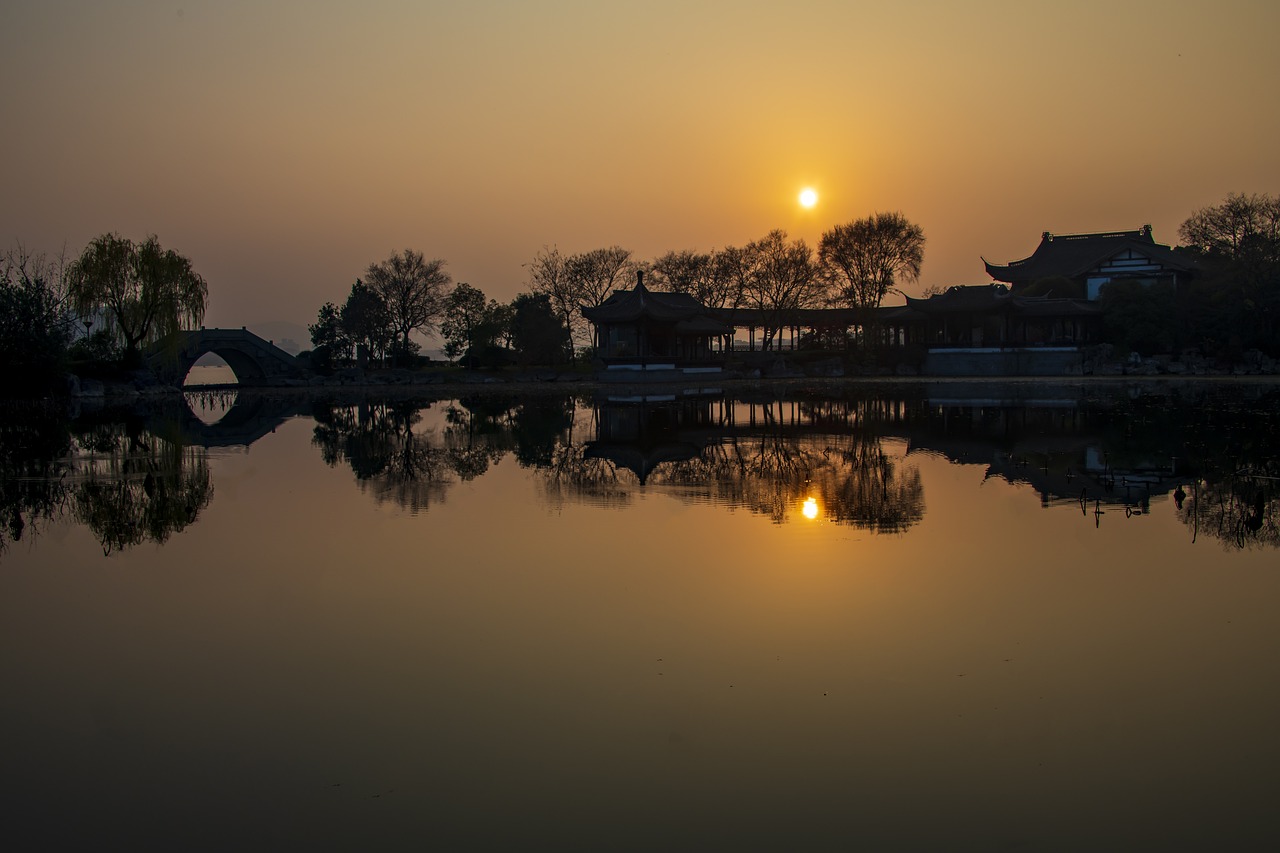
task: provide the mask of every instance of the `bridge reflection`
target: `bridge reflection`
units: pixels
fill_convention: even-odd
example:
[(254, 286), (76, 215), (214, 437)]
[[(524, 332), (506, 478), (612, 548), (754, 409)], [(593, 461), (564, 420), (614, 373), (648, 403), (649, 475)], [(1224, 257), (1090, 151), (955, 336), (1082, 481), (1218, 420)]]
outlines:
[[(160, 430), (177, 432), (185, 443), (210, 448), (247, 447), (273, 432), (288, 419), (309, 414), (313, 405), (304, 398), (276, 394), (230, 391), (189, 391), (184, 393), (185, 406), (180, 410), (159, 411), (153, 422)], [(196, 409), (222, 414), (215, 420), (207, 421), (196, 414)]]

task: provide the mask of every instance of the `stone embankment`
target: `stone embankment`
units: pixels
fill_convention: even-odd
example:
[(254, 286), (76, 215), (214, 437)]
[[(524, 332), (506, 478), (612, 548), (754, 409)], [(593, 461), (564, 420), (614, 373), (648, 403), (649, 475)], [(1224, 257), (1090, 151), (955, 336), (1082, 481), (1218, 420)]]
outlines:
[(1127, 376), (1221, 377), (1242, 376), (1280, 376), (1280, 360), (1274, 359), (1258, 350), (1245, 350), (1237, 359), (1230, 363), (1216, 359), (1207, 358), (1196, 350), (1187, 350), (1176, 355), (1164, 354), (1146, 357), (1133, 353), (1124, 359), (1115, 358), (1111, 346), (1104, 344), (1091, 349), (1084, 359), (1084, 375), (1104, 377)]

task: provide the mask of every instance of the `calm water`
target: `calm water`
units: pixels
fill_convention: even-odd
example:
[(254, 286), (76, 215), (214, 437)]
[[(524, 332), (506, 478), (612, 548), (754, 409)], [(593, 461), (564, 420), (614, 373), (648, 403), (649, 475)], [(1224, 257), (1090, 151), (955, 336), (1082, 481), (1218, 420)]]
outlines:
[(994, 850), (1269, 849), (1280, 837), (1274, 816), (1280, 761), (1280, 393), (1270, 385), (1045, 386), (956, 383), (641, 401), (551, 395), (381, 402), (203, 394), (165, 412), (83, 413), (73, 421), (29, 408), (4, 414), (0, 594), (0, 721), (5, 824), (14, 849), (635, 849)]

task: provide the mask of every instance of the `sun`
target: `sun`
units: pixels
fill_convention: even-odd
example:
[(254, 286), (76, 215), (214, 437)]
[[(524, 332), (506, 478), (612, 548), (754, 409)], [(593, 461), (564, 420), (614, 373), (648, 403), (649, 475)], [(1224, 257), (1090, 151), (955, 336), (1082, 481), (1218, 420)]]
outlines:
[(807, 208), (813, 208), (816, 204), (818, 200), (818, 193), (812, 188), (806, 187), (799, 193), (799, 202), (802, 207)]

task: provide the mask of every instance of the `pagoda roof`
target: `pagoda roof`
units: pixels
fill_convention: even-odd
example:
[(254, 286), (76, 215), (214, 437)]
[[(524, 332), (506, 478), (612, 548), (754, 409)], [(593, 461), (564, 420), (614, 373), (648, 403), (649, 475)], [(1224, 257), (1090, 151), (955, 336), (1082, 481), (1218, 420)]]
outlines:
[(924, 298), (906, 297), (906, 305), (913, 310), (925, 314), (949, 313), (1000, 310), (1012, 304), (1012, 298), (1006, 286), (1001, 284), (987, 284), (983, 285), (956, 285), (939, 294)]
[(1131, 249), (1157, 263), (1178, 270), (1190, 270), (1194, 268), (1193, 263), (1175, 253), (1171, 247), (1155, 242), (1149, 225), (1136, 230), (1079, 234), (1056, 235), (1046, 231), (1036, 249), (1029, 257), (1002, 265), (983, 260), (987, 272), (997, 281), (1024, 284), (1053, 276), (1077, 278), (1122, 251)]
[(607, 460), (636, 474), (641, 485), (645, 485), (650, 474), (661, 464), (692, 460), (700, 455), (702, 448), (695, 443), (684, 441), (672, 441), (651, 446), (618, 442), (588, 441), (583, 453), (584, 458), (590, 459), (595, 458)]
[(1004, 284), (995, 283), (984, 285), (956, 285), (942, 293), (926, 298), (906, 297), (907, 307), (917, 315), (927, 315), (969, 313), (989, 313), (1008, 310), (1022, 316), (1057, 317), (1076, 316), (1093, 316), (1101, 314), (1101, 308), (1084, 300), (1042, 296), (1028, 297), (1013, 295)]
[(581, 310), (584, 317), (593, 323), (627, 323), (647, 319), (673, 323), (690, 320), (709, 314), (708, 310), (694, 297), (684, 293), (650, 291), (641, 283), (631, 290), (616, 290), (597, 307), (582, 306)]

